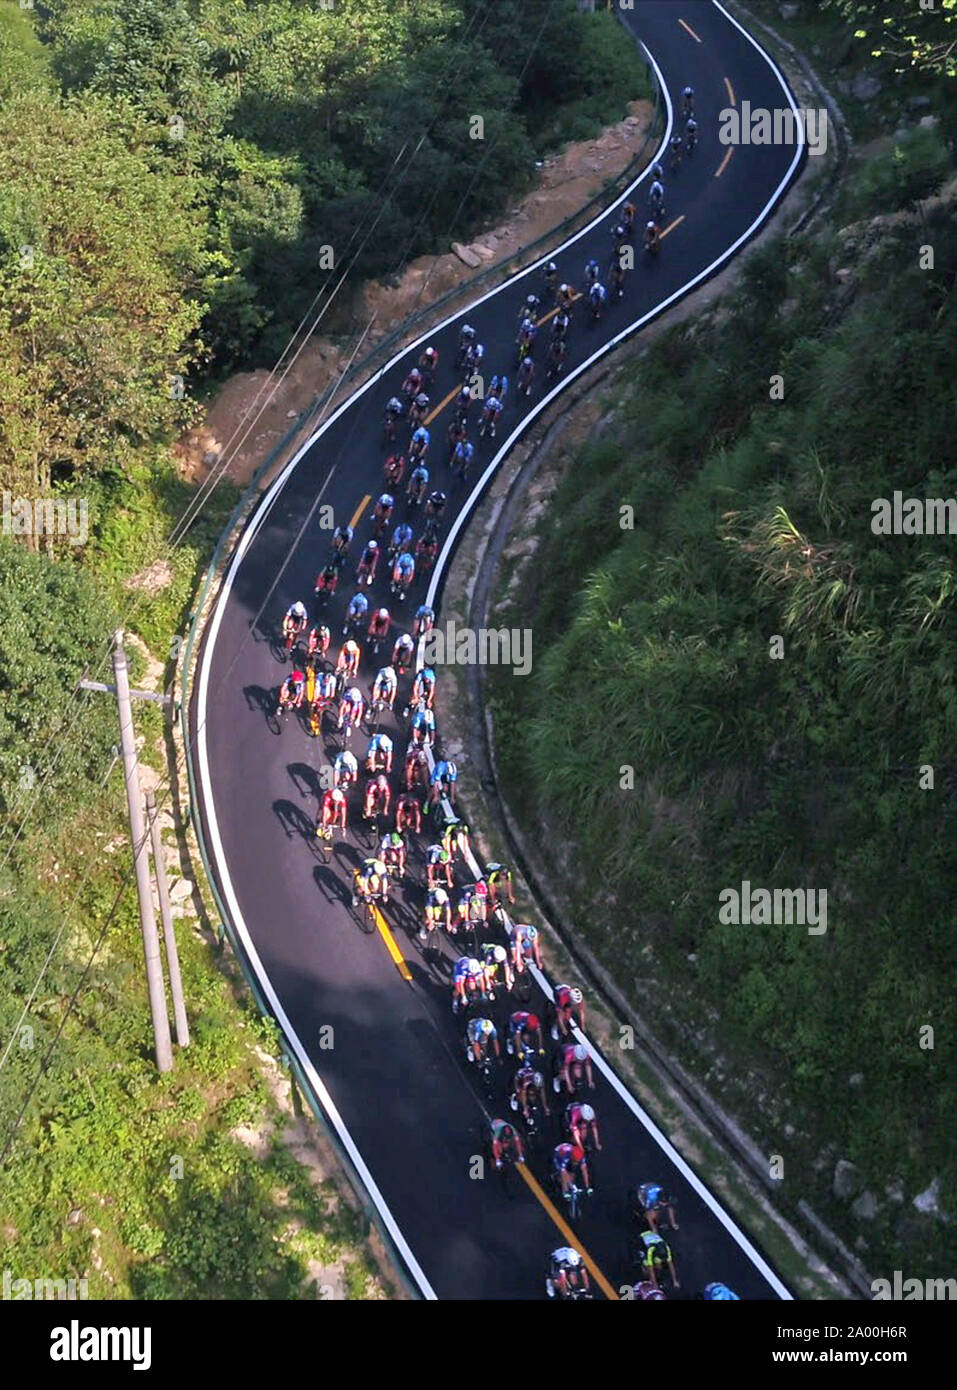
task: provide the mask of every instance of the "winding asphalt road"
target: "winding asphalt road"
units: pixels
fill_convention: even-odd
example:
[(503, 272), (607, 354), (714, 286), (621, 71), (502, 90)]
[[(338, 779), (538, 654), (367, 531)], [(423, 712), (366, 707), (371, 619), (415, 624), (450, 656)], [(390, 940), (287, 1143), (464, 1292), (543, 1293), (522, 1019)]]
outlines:
[[(284, 673), (273, 644), (283, 612), (295, 598), (308, 600), (330, 542), (323, 507), (344, 523), (382, 490), (383, 408), (428, 340), (441, 352), (432, 403), (443, 401), (457, 384), (451, 367), (460, 324), (468, 318), (485, 344), (488, 370), (514, 374), (514, 331), (519, 304), (542, 285), (540, 262), (409, 348), (332, 415), (271, 488), (238, 543), (207, 629), (190, 706), (190, 735), (199, 826), (220, 892), (248, 963), (323, 1107), (360, 1172), (415, 1284), (427, 1298), (541, 1298), (548, 1251), (566, 1242), (536, 1184), (513, 1181), (510, 1191), (473, 1175), (489, 1111), (462, 1056), (463, 1023), (451, 1016), (448, 971), (455, 952), (448, 943), (439, 963), (425, 960), (413, 938), (421, 910), (421, 886), (402, 891), (385, 915), (407, 968), (400, 972), (380, 933), (363, 934), (348, 900), (351, 870), (367, 852), (352, 833), (327, 867), (320, 862), (312, 833), (319, 794), (318, 768), (336, 755), (338, 741), (329, 733), (319, 742), (291, 718), (279, 734), (265, 715)], [(773, 111), (794, 103), (772, 61), (714, 0), (639, 0), (622, 18), (652, 58), (671, 106), (686, 83), (695, 87), (700, 147), (667, 182), (667, 235), (655, 262), (639, 254), (623, 298), (594, 325), (580, 305), (573, 316), (568, 364), (554, 394), (579, 372), (712, 274), (763, 225), (802, 166), (803, 147), (719, 145), (718, 112), (744, 100)], [(604, 1139), (594, 1196), (576, 1231), (608, 1294), (636, 1278), (624, 1210), (626, 1189), (654, 1178), (680, 1194), (680, 1231), (672, 1238), (685, 1294), (721, 1278), (750, 1300), (790, 1296), (758, 1252), (641, 1112), (605, 1060), (594, 1054), (599, 1071), (594, 1096)], [(444, 461), (448, 406), (432, 422), (431, 481), (450, 493), (434, 590), (475, 501), (507, 450), (546, 400), (542, 367), (529, 402), (509, 398), (497, 441), (477, 441), (478, 465), (469, 484), (451, 483)], [(613, 209), (553, 253), (561, 276), (580, 288), (584, 264), (592, 254), (607, 262)], [(349, 568), (327, 619), (337, 636), (351, 589)], [(404, 619), (425, 599), (425, 582), (417, 578)], [(357, 525), (356, 551), (370, 532), (368, 503)], [(646, 207), (646, 174), (626, 196)], [(381, 573), (372, 594), (396, 611)], [(412, 853), (412, 878), (422, 883), (422, 843)], [(531, 1168), (546, 1191), (547, 1164), (540, 1158)], [(381, 662), (363, 656), (363, 684)], [(440, 749), (443, 675), (440, 670), (437, 707)], [(499, 999), (494, 1017), (502, 1025), (510, 1006)], [(469, 803), (467, 768), (459, 786)], [(396, 733), (399, 762), (406, 742)]]

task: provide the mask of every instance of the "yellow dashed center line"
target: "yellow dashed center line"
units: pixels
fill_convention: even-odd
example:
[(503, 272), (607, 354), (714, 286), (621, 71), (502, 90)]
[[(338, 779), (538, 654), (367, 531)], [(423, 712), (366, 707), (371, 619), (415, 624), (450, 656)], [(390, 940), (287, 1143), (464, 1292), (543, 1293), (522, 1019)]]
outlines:
[(681, 224), (685, 219), (685, 215), (681, 215), (672, 222), (660, 234), (662, 240)]
[(408, 982), (412, 980), (411, 972), (390, 930), (379, 908), (373, 904), (372, 908), (373, 918), (379, 933), (386, 947), (402, 978)]
[(365, 495), (359, 504), (349, 524), (354, 529), (371, 500), (371, 495)]
[(590, 1273), (608, 1299), (617, 1301), (619, 1297), (617, 1291), (587, 1252), (574, 1232), (540, 1186), (526, 1164), (516, 1164), (515, 1168), (544, 1209), (562, 1234), (568, 1246), (577, 1250)]
[(729, 78), (725, 76), (724, 81), (728, 94), (729, 100), (732, 107), (736, 107), (736, 99), (733, 87)]
[(720, 165), (716, 171), (714, 177), (717, 178), (721, 177), (727, 166), (733, 154), (733, 147), (729, 147)]
[(685, 20), (679, 18), (678, 21), (679, 25), (684, 28), (689, 35), (696, 40), (699, 44), (703, 42), (702, 40)]
[(450, 402), (457, 397), (461, 389), (461, 384), (453, 389), (425, 418), (424, 425), (429, 425)]

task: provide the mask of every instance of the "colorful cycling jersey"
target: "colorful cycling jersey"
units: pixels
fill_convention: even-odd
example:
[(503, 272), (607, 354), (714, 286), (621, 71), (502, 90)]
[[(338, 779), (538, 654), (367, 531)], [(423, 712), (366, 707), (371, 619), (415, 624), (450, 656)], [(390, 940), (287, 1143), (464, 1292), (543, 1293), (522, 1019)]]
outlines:
[(415, 468), (410, 476), (410, 484), (414, 484), (418, 487), (422, 487), (426, 486), (429, 480), (429, 472), (424, 466), (420, 465)]
[(336, 693), (337, 685), (336, 679), (333, 673), (329, 672), (323, 672), (316, 676), (315, 697), (328, 700), (334, 698)]
[(571, 990), (569, 986), (561, 984), (555, 987), (554, 994), (554, 1000), (556, 1008), (561, 1009), (569, 1008), (573, 1007), (573, 1002), (571, 998)]
[(395, 563), (395, 568), (403, 575), (414, 573), (415, 563), (414, 558), (410, 553), (406, 552), (399, 555)]
[(412, 728), (416, 731), (423, 730), (430, 734), (434, 732), (435, 724), (434, 714), (431, 710), (419, 708), (414, 715), (412, 721)]
[(572, 1156), (574, 1147), (571, 1143), (564, 1143), (557, 1146), (553, 1153), (553, 1168), (557, 1171), (567, 1171), (578, 1166)]
[(340, 775), (346, 774), (352, 777), (356, 777), (358, 773), (358, 765), (355, 757), (350, 751), (346, 750), (337, 755), (334, 766), (334, 770), (335, 774)]
[(324, 810), (337, 810), (341, 807), (346, 805), (346, 799), (342, 791), (336, 788), (326, 790), (324, 794), (322, 804)]
[(448, 903), (448, 894), (440, 886), (428, 891), (426, 897), (426, 914), (430, 919), (437, 920), (443, 915)]
[[(517, 1138), (514, 1127), (509, 1122), (499, 1118), (495, 1118), (490, 1122), (490, 1127), (493, 1140), (501, 1144), (506, 1145), (514, 1143)], [(511, 1131), (510, 1136), (505, 1136), (504, 1131)]]
[(514, 1036), (524, 1033), (527, 1029), (528, 1020), (531, 1016), (528, 1011), (517, 1011), (510, 1016), (508, 1025), (510, 1034)]
[(486, 400), (484, 409), (487, 415), (498, 416), (503, 409), (503, 403), (496, 395), (489, 395)]
[(640, 1240), (644, 1248), (640, 1264), (649, 1268), (666, 1265), (670, 1258), (670, 1250), (662, 1237), (650, 1231), (646, 1231), (641, 1234)]
[(434, 786), (444, 782), (454, 783), (457, 779), (457, 769), (454, 764), (442, 759), (435, 766), (430, 777), (430, 785)]
[(489, 1044), (495, 1041), (497, 1037), (497, 1032), (492, 1021), (486, 1018), (478, 1018), (470, 1021), (467, 1030), (467, 1035), (470, 1042)]
[(342, 703), (346, 706), (353, 710), (361, 710), (364, 702), (361, 692), (356, 687), (352, 687), (346, 690), (342, 698)]
[(462, 387), (456, 400), (456, 404), (458, 408), (467, 410), (471, 404), (473, 399), (470, 387), (467, 385)]
[(655, 1209), (659, 1204), (660, 1199), (663, 1199), (663, 1189), (659, 1184), (651, 1183), (644, 1183), (638, 1189), (638, 1194), (642, 1207), (646, 1209)]
[(427, 621), (434, 621), (435, 614), (433, 609), (428, 605), (421, 605), (416, 612), (416, 621), (420, 623)]
[(397, 397), (391, 397), (386, 406), (387, 413), (397, 417), (403, 415), (405, 408), (403, 403)]
[[(523, 923), (510, 926), (508, 934), (512, 943), (517, 943), (523, 955), (528, 958), (534, 954), (534, 945), (539, 935), (538, 929), (532, 924)], [(496, 881), (490, 874), (489, 879), (490, 884), (494, 884)]]
[(392, 753), (393, 749), (392, 739), (387, 734), (381, 733), (376, 733), (370, 740), (368, 750), (368, 757), (372, 758), (376, 756), (380, 753), (387, 755)]
[(394, 500), (393, 496), (387, 493), (383, 493), (379, 498), (377, 504), (377, 510), (386, 511), (391, 511), (394, 507)]
[(495, 396), (503, 403), (507, 394), (509, 382), (507, 376), (495, 374), (492, 378), (489, 384), (489, 394)]
[(481, 963), (473, 958), (463, 957), (457, 960), (453, 968), (453, 980), (457, 982), (472, 979), (480, 979), (485, 971)]
[(660, 181), (655, 180), (650, 187), (649, 194), (650, 199), (655, 200), (659, 200), (663, 198), (664, 194), (664, 187)]
[(296, 601), (287, 610), (286, 617), (298, 623), (304, 624), (307, 620), (307, 611), (302, 601)]
[(714, 1282), (707, 1285), (703, 1291), (703, 1299), (711, 1301), (740, 1301), (740, 1297), (724, 1284), (719, 1282)]
[(391, 667), (385, 667), (380, 670), (375, 677), (374, 686), (374, 692), (381, 692), (387, 694), (394, 692), (397, 687), (397, 678), (395, 670)]
[(529, 1066), (524, 1066), (516, 1072), (514, 1082), (517, 1090), (524, 1090), (528, 1085), (532, 1085), (541, 1093), (544, 1087), (543, 1075)]
[(575, 1055), (578, 1044), (566, 1044), (562, 1047), (561, 1051), (562, 1067), (570, 1067), (578, 1061)]
[(447, 862), (448, 858), (447, 852), (440, 844), (434, 844), (429, 846), (426, 852), (426, 860), (428, 865), (434, 865)]
[(349, 604), (347, 612), (347, 617), (351, 620), (355, 620), (363, 618), (368, 610), (368, 600), (366, 596), (362, 594), (356, 594), (352, 599)]
[(284, 688), (291, 694), (297, 696), (303, 692), (304, 686), (304, 679), (301, 673), (296, 672), (289, 675), (284, 683)]
[(607, 293), (603, 285), (596, 282), (589, 291), (590, 297), (593, 303), (600, 303), (604, 302)]
[(392, 545), (398, 553), (403, 551), (413, 537), (413, 530), (411, 526), (406, 523), (401, 523), (394, 531), (392, 539)]
[(664, 1301), (665, 1297), (664, 1292), (652, 1281), (645, 1281), (633, 1285), (633, 1292), (635, 1299), (643, 1301)]
[(419, 426), (414, 432), (411, 439), (412, 444), (417, 449), (423, 450), (428, 447), (430, 440), (430, 433), (425, 427)]
[(416, 675), (412, 689), (413, 699), (418, 700), (428, 697), (435, 688), (436, 680), (435, 671), (430, 667), (423, 667)]

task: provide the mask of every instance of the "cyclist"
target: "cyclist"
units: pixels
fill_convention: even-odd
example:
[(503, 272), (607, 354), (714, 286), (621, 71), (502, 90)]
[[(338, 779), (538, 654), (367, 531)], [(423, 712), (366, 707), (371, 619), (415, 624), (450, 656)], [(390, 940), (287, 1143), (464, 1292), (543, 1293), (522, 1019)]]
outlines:
[(495, 374), (491, 379), (488, 389), (488, 394), (494, 395), (501, 401), (503, 406), (506, 399), (509, 386), (509, 381), (506, 375)]
[(554, 337), (551, 342), (548, 350), (546, 380), (550, 381), (562, 371), (567, 350), (564, 339), (560, 337)]
[(467, 860), (470, 842), (470, 834), (468, 825), (457, 819), (452, 819), (446, 825), (442, 833), (442, 845), (453, 857), (457, 851), (466, 862)]
[(565, 1122), (571, 1142), (587, 1150), (589, 1140), (596, 1151), (601, 1151), (600, 1137), (595, 1109), (589, 1104), (572, 1102), (565, 1109)]
[(380, 859), (368, 858), (355, 870), (354, 881), (354, 900), (359, 898), (371, 902), (380, 897), (383, 903), (388, 903), (388, 891), (389, 885), (386, 867)]
[(333, 774), (334, 786), (338, 788), (349, 786), (358, 782), (358, 765), (355, 756), (348, 750), (343, 750), (337, 755), (333, 768)]
[(519, 311), (518, 316), (520, 319), (527, 318), (534, 320), (541, 310), (542, 306), (540, 298), (535, 293), (529, 293)]
[(391, 775), (393, 755), (393, 743), (388, 734), (377, 732), (370, 738), (365, 763), (366, 771), (373, 773), (381, 772)]
[(498, 982), (498, 972), (502, 971), (502, 982), (507, 992), (511, 991), (514, 981), (507, 952), (504, 946), (496, 943), (482, 943), (483, 962), (489, 998), (494, 1000), (494, 990)]
[(480, 882), (465, 887), (461, 890), (457, 905), (457, 915), (462, 925), (476, 927), (485, 925), (487, 921), (487, 898), (484, 883)]
[(663, 182), (664, 178), (664, 171), (660, 162), (655, 162), (651, 167), (651, 173), (652, 179), (656, 179)]
[(279, 709), (287, 709), (291, 707), (297, 709), (301, 707), (305, 689), (305, 676), (301, 670), (296, 669), (291, 672), (282, 683), (279, 694)]
[(344, 833), (346, 829), (347, 807), (347, 800), (341, 789), (334, 787), (326, 790), (323, 796), (317, 828), (317, 834), (323, 830), (330, 830), (337, 827)]
[(645, 250), (653, 254), (657, 254), (660, 249), (661, 237), (660, 229), (654, 220), (649, 220), (646, 225), (644, 235), (644, 242)]
[(430, 709), (434, 708), (436, 684), (436, 673), (432, 667), (427, 666), (422, 668), (416, 673), (412, 688), (412, 703), (416, 704), (423, 703)]
[(451, 908), (448, 892), (440, 886), (427, 890), (424, 911), (424, 921), (419, 933), (419, 939), (424, 942), (438, 926), (443, 926), (451, 935), (452, 927)]
[(512, 924), (508, 932), (513, 964), (517, 974), (522, 974), (529, 963), (533, 961), (539, 970), (543, 970), (539, 931), (534, 925), (528, 923)]
[(484, 358), (485, 350), (484, 346), (480, 343), (474, 343), (468, 350), (466, 358), (467, 365), (471, 372), (475, 372), (477, 370)]
[(394, 530), (387, 554), (390, 561), (394, 561), (397, 556), (408, 549), (413, 537), (413, 530), (410, 524), (402, 521)]
[(357, 642), (350, 638), (341, 647), (337, 660), (335, 670), (336, 675), (342, 677), (343, 681), (347, 679), (355, 679), (358, 675), (361, 653)]
[(421, 783), (423, 787), (427, 787), (428, 773), (428, 760), (424, 750), (411, 742), (406, 753), (404, 768), (404, 778), (407, 791), (411, 791), (416, 784)]
[(500, 891), (507, 896), (509, 903), (513, 905), (515, 900), (514, 895), (512, 875), (510, 868), (493, 861), (486, 866), (486, 879), (489, 891), (490, 904), (492, 908), (497, 906)]
[[(436, 525), (435, 520), (430, 520), (415, 545), (415, 560), (420, 572), (424, 573), (431, 569), (438, 551), (438, 543)], [(463, 477), (466, 472), (463, 468)]]
[(584, 274), (584, 279), (586, 291), (593, 285), (599, 281), (600, 271), (599, 261), (593, 257), (586, 264)]
[(492, 1021), (487, 1018), (477, 1018), (470, 1021), (466, 1029), (467, 1052), (470, 1061), (481, 1065), (488, 1053), (489, 1047), (493, 1048), (497, 1059), (501, 1060), (501, 1054), (497, 1031)]
[(550, 1115), (546, 1097), (546, 1090), (542, 1074), (531, 1065), (525, 1064), (517, 1070), (514, 1079), (514, 1093), (526, 1121), (529, 1120), (532, 1107), (540, 1105), (545, 1115)]
[(702, 1293), (702, 1298), (707, 1301), (740, 1301), (739, 1296), (732, 1291), (728, 1286), (720, 1282), (713, 1282), (706, 1285)]
[(595, 282), (591, 287), (589, 291), (589, 299), (594, 320), (597, 320), (600, 316), (607, 299), (607, 291), (601, 282)]
[(440, 490), (434, 490), (429, 496), (426, 503), (426, 515), (434, 519), (438, 522), (441, 518), (443, 512), (447, 501), (446, 494)]
[(364, 624), (368, 610), (368, 598), (359, 591), (351, 599), (347, 608), (343, 634), (347, 635), (351, 632), (356, 632)]
[(557, 294), (557, 300), (560, 312), (569, 312), (576, 296), (573, 287), (567, 283), (560, 284)]
[(628, 237), (627, 231), (624, 225), (620, 221), (611, 228), (611, 233), (614, 243), (614, 255), (617, 256)]
[(457, 767), (454, 761), (444, 759), (436, 763), (430, 777), (431, 796), (430, 805), (436, 805), (442, 797), (447, 797), (454, 806), (455, 796), (455, 785), (457, 781)]
[(560, 1181), (562, 1194), (566, 1199), (570, 1199), (570, 1189), (574, 1181), (578, 1178), (578, 1186), (583, 1188), (589, 1196), (593, 1191), (584, 1150), (580, 1146), (565, 1142), (556, 1146), (552, 1156), (552, 1171), (557, 1174)]
[(378, 543), (375, 539), (371, 539), (366, 544), (361, 554), (356, 574), (356, 580), (360, 585), (365, 584), (369, 586), (373, 583), (380, 553)]
[(413, 433), (410, 441), (409, 452), (409, 460), (418, 463), (423, 461), (427, 452), (430, 441), (430, 431), (420, 424)]
[(687, 148), (689, 155), (693, 153), (697, 145), (698, 139), (698, 128), (696, 120), (690, 116), (686, 124), (686, 138)]
[(484, 435), (487, 430), (491, 438), (495, 438), (497, 421), (503, 409), (503, 403), (499, 397), (493, 394), (488, 394), (483, 409), (480, 433)]
[(395, 438), (396, 431), (399, 420), (404, 416), (406, 408), (403, 402), (394, 396), (387, 402), (385, 414), (385, 431), (387, 438), (391, 440)]
[(656, 220), (664, 215), (664, 206), (665, 190), (663, 182), (656, 178), (651, 184), (649, 190), (649, 207), (652, 214)]
[(531, 356), (525, 356), (519, 365), (516, 384), (517, 391), (528, 399), (530, 395), (535, 371), (535, 363)]
[(439, 356), (438, 351), (431, 345), (425, 348), (419, 358), (419, 366), (426, 384), (430, 385), (437, 369)]
[(476, 331), (470, 324), (465, 323), (460, 330), (456, 358), (456, 369), (460, 368), (465, 363), (469, 351), (476, 339)]
[(332, 707), (335, 701), (338, 689), (338, 683), (336, 677), (332, 672), (324, 671), (316, 675), (311, 711), (314, 718), (320, 720), (325, 709)]
[(666, 1210), (671, 1227), (678, 1230), (674, 1208), (674, 1201), (659, 1183), (647, 1182), (638, 1187), (636, 1197), (636, 1213), (639, 1218), (643, 1218), (651, 1231), (657, 1233), (660, 1219), (660, 1213)]
[(377, 500), (373, 513), (373, 521), (376, 538), (381, 536), (382, 532), (387, 526), (392, 516), (394, 509), (394, 498), (391, 493), (385, 492)]
[(563, 1247), (554, 1251), (550, 1256), (549, 1275), (546, 1281), (546, 1289), (549, 1297), (569, 1298), (580, 1289), (587, 1293), (590, 1288), (589, 1277), (580, 1253), (572, 1247)]
[(552, 329), (552, 335), (553, 339), (565, 339), (570, 325), (570, 314), (566, 311), (560, 311), (553, 320)]
[(413, 367), (404, 380), (402, 386), (402, 392), (411, 403), (417, 395), (421, 392), (423, 385), (423, 379), (421, 371), (417, 367)]
[(400, 833), (408, 831), (417, 835), (421, 834), (421, 807), (418, 798), (409, 792), (402, 792), (396, 801), (395, 820), (396, 830)]
[(435, 734), (435, 717), (433, 711), (421, 703), (413, 715), (411, 725), (412, 741), (416, 746), (421, 748), (424, 744), (432, 742)]
[(452, 888), (453, 884), (452, 867), (452, 855), (439, 844), (431, 844), (426, 851), (426, 864), (427, 886), (430, 890), (436, 886), (436, 877), (443, 877), (448, 888)]
[(369, 779), (366, 788), (363, 806), (363, 816), (367, 821), (377, 814), (384, 818), (388, 818), (391, 802), (391, 790), (385, 774), (381, 773)]
[(520, 362), (526, 355), (531, 356), (534, 350), (534, 344), (538, 329), (531, 319), (525, 318), (521, 323), (517, 343)]
[(632, 201), (627, 201), (623, 206), (621, 212), (621, 222), (625, 229), (629, 237), (633, 231), (637, 213), (636, 205)]
[(665, 1294), (653, 1281), (645, 1281), (634, 1284), (632, 1291), (635, 1300), (646, 1301), (665, 1301)]
[(397, 488), (401, 482), (404, 475), (406, 464), (405, 454), (396, 453), (388, 456), (384, 465), (384, 476), (388, 488)]
[(540, 1057), (545, 1055), (540, 1019), (536, 1015), (524, 1010), (520, 1010), (511, 1014), (508, 1024), (507, 1049), (510, 1054), (514, 1054), (519, 1062), (524, 1064), (528, 1057), (536, 1051)]
[(669, 163), (672, 171), (676, 171), (680, 166), (682, 158), (684, 143), (681, 134), (675, 133), (671, 139), (669, 145)]
[(354, 728), (358, 728), (364, 711), (364, 699), (358, 688), (350, 687), (345, 691), (340, 700), (339, 714), (337, 728), (341, 732), (345, 723), (348, 736)]
[(379, 641), (388, 637), (391, 624), (391, 617), (387, 608), (383, 606), (373, 612), (368, 625), (367, 634), (370, 641)]
[(495, 1169), (501, 1170), (503, 1157), (507, 1157), (512, 1161), (524, 1164), (525, 1160), (521, 1140), (517, 1132), (511, 1124), (499, 1118), (491, 1120), (492, 1150)]
[(435, 621), (435, 613), (433, 608), (427, 604), (423, 604), (417, 609), (413, 624), (413, 637), (417, 639), (433, 629)]
[(409, 419), (410, 425), (416, 426), (422, 424), (428, 411), (430, 403), (430, 398), (426, 392), (420, 391), (415, 397), (410, 407), (409, 414)]
[(460, 957), (453, 966), (453, 1008), (460, 1004), (467, 1008), (472, 993), (479, 992), (484, 1003), (486, 999), (485, 972), (482, 963), (471, 957)]
[(331, 546), (333, 556), (340, 564), (343, 560), (354, 535), (353, 528), (348, 526), (336, 526), (334, 531)]
[(549, 295), (554, 295), (558, 284), (558, 269), (555, 261), (550, 261), (546, 266), (543, 273), (543, 277), (546, 291)]
[(330, 560), (317, 577), (314, 590), (315, 595), (321, 599), (327, 599), (335, 593), (337, 588), (339, 575), (339, 566)]
[(620, 258), (615, 258), (612, 264), (610, 276), (610, 283), (616, 299), (620, 299), (624, 297), (624, 292), (626, 273), (625, 265)]
[(317, 658), (321, 659), (326, 657), (331, 641), (331, 632), (328, 626), (324, 625), (313, 626), (308, 635), (306, 647), (306, 658), (314, 664)]
[(397, 831), (393, 831), (385, 834), (381, 839), (379, 852), (381, 858), (386, 865), (390, 875), (400, 878), (404, 878), (406, 863), (406, 845), (402, 834)]
[(666, 1267), (670, 1275), (671, 1282), (674, 1288), (680, 1288), (672, 1253), (670, 1248), (660, 1235), (651, 1231), (644, 1231), (641, 1236), (641, 1251), (639, 1263), (642, 1272), (656, 1287), (660, 1287), (659, 1278)]
[(429, 478), (428, 470), (420, 463), (411, 473), (407, 489), (407, 497), (412, 503), (417, 505), (423, 501)]
[(687, 118), (693, 115), (695, 92), (693, 87), (689, 85), (684, 87), (682, 93), (683, 115)]
[[(450, 466), (453, 474), (460, 474), (465, 477), (474, 457), (474, 445), (465, 437), (455, 444), (450, 461)], [(483, 421), (486, 415), (483, 410)]]
[(392, 572), (392, 592), (398, 595), (400, 600), (404, 598), (413, 581), (415, 573), (415, 557), (407, 551), (396, 556)]
[(559, 1092), (563, 1083), (568, 1094), (573, 1097), (577, 1085), (583, 1079), (587, 1079), (588, 1089), (594, 1089), (594, 1080), (589, 1056), (586, 1048), (582, 1044), (568, 1043), (561, 1048), (559, 1056), (559, 1069), (553, 1083), (554, 1091)]
[(575, 1021), (583, 1031), (585, 1027), (585, 1008), (583, 996), (580, 989), (559, 983), (554, 990), (554, 1003), (556, 1018), (557, 1033), (553, 1031), (553, 1036), (568, 1037), (571, 1022)]
[(466, 383), (460, 389), (453, 406), (457, 426), (459, 431), (467, 427), (468, 414), (474, 398), (470, 386)]
[(304, 604), (297, 600), (287, 609), (283, 619), (282, 626), (283, 637), (291, 644), (296, 641), (305, 629), (308, 622), (308, 615)]

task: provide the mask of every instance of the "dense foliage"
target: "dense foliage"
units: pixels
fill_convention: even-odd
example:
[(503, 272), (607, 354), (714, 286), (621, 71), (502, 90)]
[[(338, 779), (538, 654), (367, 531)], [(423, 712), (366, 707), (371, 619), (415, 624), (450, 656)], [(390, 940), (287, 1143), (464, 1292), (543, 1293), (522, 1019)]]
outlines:
[[(957, 338), (957, 235), (949, 203), (917, 219), (769, 245), (746, 263), (739, 295), (716, 322), (675, 330), (649, 353), (601, 439), (576, 459), (542, 525), (531, 611), (537, 665), (525, 681), (499, 675), (493, 687), (509, 790), (571, 892), (577, 928), (678, 1051), (689, 1056), (704, 1039), (725, 1058), (723, 1098), (744, 1111), (770, 1152), (784, 1154), (787, 1190), (827, 1203), (835, 1154), (855, 1160), (878, 1197), (899, 1176), (911, 1197), (940, 1177), (942, 1207), (957, 1210), (956, 1109), (951, 1038), (957, 1022), (957, 940), (953, 928), (957, 783), (952, 738), (957, 712), (957, 566), (954, 535), (877, 537), (870, 529), (875, 498), (957, 496), (957, 396), (952, 385)], [(812, 937), (801, 927), (719, 925), (719, 893), (746, 880), (759, 887), (828, 889), (828, 932)], [(859, 173), (837, 225), (873, 208), (875, 188), (884, 191), (883, 212), (913, 200), (909, 180), (892, 177), (903, 161), (921, 184), (940, 182), (946, 160), (925, 131)], [(946, 1231), (890, 1223), (896, 1208), (885, 1203), (879, 1225), (886, 1251), (906, 1246), (915, 1270), (941, 1259)], [(919, 248), (934, 246), (936, 271), (920, 267)], [(769, 400), (769, 378), (783, 376), (784, 400)], [(834, 275), (852, 267), (850, 292)]]

